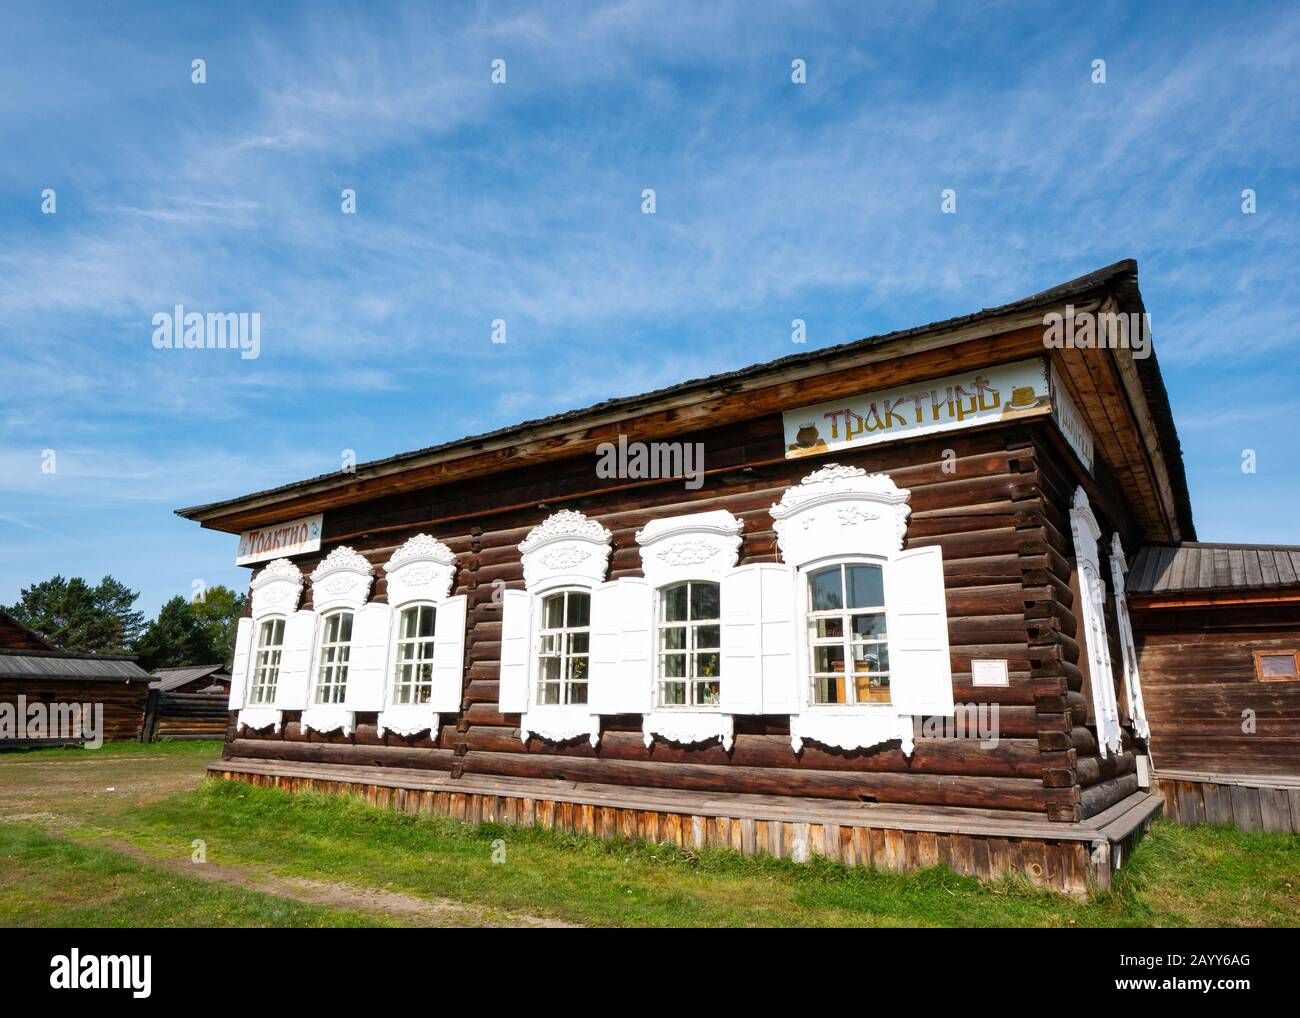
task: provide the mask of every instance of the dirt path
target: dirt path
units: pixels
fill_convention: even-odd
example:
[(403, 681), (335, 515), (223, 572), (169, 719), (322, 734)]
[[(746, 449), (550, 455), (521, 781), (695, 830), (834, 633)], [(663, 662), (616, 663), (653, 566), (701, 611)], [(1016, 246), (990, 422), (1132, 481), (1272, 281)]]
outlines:
[(447, 899), (430, 899), (384, 889), (277, 875), (260, 866), (221, 865), (174, 859), (159, 859), (128, 843), (111, 839), (103, 845), (146, 865), (161, 867), (177, 875), (236, 886), (244, 889), (315, 905), (380, 915), (409, 925), (425, 927), (463, 926), (573, 928), (571, 924), (548, 918), (469, 905)]
[(571, 925), (557, 920), (437, 898), (424, 898), (392, 890), (279, 875), (262, 866), (197, 864), (185, 859), (162, 859), (112, 836), (108, 822), (114, 814), (193, 788), (204, 779), (206, 765), (219, 754), (219, 746), (210, 754), (114, 754), (58, 757), (0, 757), (0, 822), (35, 822), (52, 835), (71, 830), (93, 835), (93, 841), (147, 866), (158, 867), (180, 876), (225, 884), (307, 904), (349, 910), (419, 927), (475, 926), (564, 928)]

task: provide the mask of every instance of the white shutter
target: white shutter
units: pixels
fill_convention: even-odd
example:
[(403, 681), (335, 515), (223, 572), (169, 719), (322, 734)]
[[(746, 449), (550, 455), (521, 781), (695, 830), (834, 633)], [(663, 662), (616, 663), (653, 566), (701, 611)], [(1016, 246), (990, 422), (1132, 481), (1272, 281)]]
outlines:
[(274, 705), (279, 710), (300, 710), (307, 706), (317, 616), (312, 610), (299, 610), (286, 619)]
[(439, 604), (436, 609), (431, 710), (455, 713), (460, 711), (463, 699), (464, 661), (467, 603), (466, 595), (457, 595)]
[(593, 707), (593, 712), (610, 714), (647, 713), (652, 709), (655, 659), (653, 640), (654, 630), (654, 587), (644, 578), (624, 577), (617, 581), (619, 588), (618, 606), (619, 620), (617, 682), (605, 685), (603, 702), (599, 708)]
[(231, 673), (230, 695), (228, 709), (232, 711), (241, 709), (244, 705), (246, 692), (248, 667), (254, 628), (254, 621), (247, 617), (238, 619), (237, 634)]
[(739, 567), (726, 574), (721, 582), (722, 639), (721, 708), (727, 714), (788, 714), (797, 712), (796, 644), (794, 568), (785, 564), (763, 563)]
[(721, 669), (720, 702), (723, 712), (735, 714), (763, 714), (762, 641), (762, 581), (761, 564), (737, 567), (723, 576), (720, 586), (721, 622)]
[[(789, 714), (798, 712), (797, 626), (799, 613), (794, 568), (788, 565), (765, 563), (758, 566), (761, 579), (761, 601), (762, 714)], [(723, 688), (727, 687), (724, 671)]]
[(617, 686), (619, 682), (622, 605), (623, 588), (618, 580), (601, 583), (592, 590), (590, 616), (591, 629), (589, 666), (590, 670), (589, 690), (590, 708), (593, 713), (618, 713), (613, 706), (617, 698)]
[(369, 602), (354, 613), (344, 705), (352, 712), (380, 711), (383, 707), (386, 684), (392, 609), (388, 604)]
[(502, 594), (502, 626), (500, 652), (499, 710), (503, 713), (521, 713), (527, 711), (532, 619), (532, 595), (526, 591), (506, 589)]
[(888, 563), (885, 588), (887, 615), (891, 700), (898, 713), (916, 715), (953, 715), (954, 709), (941, 548), (936, 546), (900, 552)]

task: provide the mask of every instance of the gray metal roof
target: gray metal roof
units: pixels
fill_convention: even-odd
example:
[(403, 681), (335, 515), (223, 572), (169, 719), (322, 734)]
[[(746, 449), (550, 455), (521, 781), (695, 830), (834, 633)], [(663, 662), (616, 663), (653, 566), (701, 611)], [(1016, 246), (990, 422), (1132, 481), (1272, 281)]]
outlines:
[(1162, 593), (1169, 592), (1282, 588), (1300, 586), (1300, 546), (1249, 545), (1185, 542), (1172, 545), (1148, 545), (1139, 550), (1126, 579), (1126, 590), (1131, 593)]
[(213, 664), (209, 665), (159, 669), (152, 674), (155, 681), (151, 683), (151, 688), (158, 689), (165, 691), (175, 689), (198, 679), (213, 675), (226, 670), (224, 664)]
[(0, 679), (63, 679), (85, 681), (147, 681), (150, 677), (131, 657), (102, 657), (94, 655), (57, 652), (13, 652), (0, 650)]

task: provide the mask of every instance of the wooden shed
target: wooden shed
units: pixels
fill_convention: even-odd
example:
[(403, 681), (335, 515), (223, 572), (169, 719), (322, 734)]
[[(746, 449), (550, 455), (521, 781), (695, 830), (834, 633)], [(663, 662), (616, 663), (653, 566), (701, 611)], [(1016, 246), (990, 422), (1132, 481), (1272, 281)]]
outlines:
[(131, 657), (68, 652), (56, 650), (0, 647), (0, 749), (36, 748), (54, 745), (79, 745), (98, 736), (105, 741), (135, 741), (141, 737), (150, 676)]
[(983, 877), (1014, 870), (1061, 890), (1104, 884), (1161, 803), (1138, 779), (1146, 727), (1123, 585), (1126, 563), (1143, 545), (1195, 540), (1179, 446), (1130, 260), (1014, 303), (946, 321), (813, 351), (402, 455), (178, 513), (240, 538), (239, 562), (257, 566), (232, 672), (231, 733), (218, 773), (258, 783), (352, 791), (405, 808), (791, 856), (821, 853), (850, 863), (904, 870), (940, 862)]
[(155, 672), (150, 686), (145, 725), (145, 741), (166, 740), (223, 739), (227, 730), (230, 675), (228, 666), (217, 664), (160, 669)]
[(1248, 830), (1300, 831), (1300, 547), (1184, 542), (1143, 547), (1130, 572), (1129, 594), (1155, 765), (1170, 816), (1190, 824), (1205, 822), (1234, 824)]

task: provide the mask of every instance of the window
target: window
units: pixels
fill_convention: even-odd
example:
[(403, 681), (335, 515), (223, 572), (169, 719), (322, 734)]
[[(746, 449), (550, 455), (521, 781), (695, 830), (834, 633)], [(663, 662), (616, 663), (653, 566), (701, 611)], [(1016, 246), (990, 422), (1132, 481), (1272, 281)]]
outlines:
[(1283, 650), (1253, 651), (1256, 676), (1259, 681), (1291, 681), (1300, 678), (1300, 651), (1287, 649)]
[(588, 704), (588, 692), (591, 594), (585, 591), (567, 590), (545, 596), (541, 603), (541, 615), (537, 705), (569, 704)]
[(322, 634), (316, 690), (314, 704), (340, 704), (344, 702), (349, 668), (350, 646), (353, 623), (353, 612), (343, 611), (325, 616)]
[(284, 618), (268, 618), (260, 623), (253, 677), (248, 700), (249, 705), (274, 703), (283, 647), (285, 622)]
[(890, 703), (890, 676), (886, 624), (883, 570), (879, 564), (845, 563), (811, 571), (808, 575), (808, 640), (811, 656), (812, 702), (816, 704)]
[(660, 589), (657, 652), (658, 704), (665, 707), (692, 706), (714, 707), (720, 703), (720, 583), (691, 581), (673, 585)]
[(395, 705), (417, 705), (429, 703), (432, 697), (435, 620), (437, 610), (431, 605), (415, 605), (401, 610), (398, 625), (397, 658), (391, 702)]

